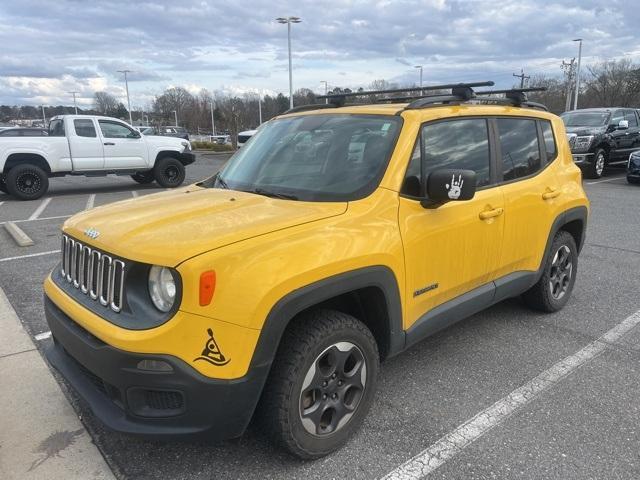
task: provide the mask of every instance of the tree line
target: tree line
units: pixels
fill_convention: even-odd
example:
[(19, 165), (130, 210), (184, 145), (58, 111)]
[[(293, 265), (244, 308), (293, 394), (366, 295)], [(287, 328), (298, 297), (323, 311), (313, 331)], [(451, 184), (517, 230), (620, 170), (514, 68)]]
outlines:
[[(234, 138), (239, 131), (256, 128), (259, 122), (258, 94), (227, 95), (203, 89), (195, 95), (181, 87), (172, 87), (156, 96), (145, 111), (131, 111), (134, 122), (159, 126), (175, 124), (174, 110), (177, 115), (179, 125), (187, 128), (190, 132), (207, 134), (211, 132), (211, 112), (212, 108), (217, 133), (231, 134)], [(582, 71), (579, 98), (579, 108), (618, 106), (640, 108), (640, 66), (627, 59), (606, 61), (588, 66)], [(527, 87), (546, 87), (547, 91), (530, 93), (529, 99), (545, 104), (554, 113), (563, 113), (569, 86), (566, 78), (548, 75), (536, 75), (529, 80)], [(106, 115), (128, 120), (128, 111), (124, 104), (107, 92), (95, 92), (92, 109), (77, 108), (79, 113)], [(263, 96), (261, 100), (262, 122), (267, 120), (289, 109), (289, 97), (282, 94)], [(13, 106), (1, 105), (0, 110), (0, 122), (22, 118), (42, 118), (41, 108), (32, 106)], [(319, 102), (315, 93), (311, 89), (303, 88), (294, 92), (294, 105), (298, 106)], [(381, 90), (412, 86), (395, 84), (382, 80), (374, 80), (365, 90)], [(63, 106), (45, 107), (46, 117), (74, 112), (73, 107)], [(379, 100), (380, 94), (353, 99), (357, 104)], [(337, 86), (328, 93), (350, 93), (351, 89)]]

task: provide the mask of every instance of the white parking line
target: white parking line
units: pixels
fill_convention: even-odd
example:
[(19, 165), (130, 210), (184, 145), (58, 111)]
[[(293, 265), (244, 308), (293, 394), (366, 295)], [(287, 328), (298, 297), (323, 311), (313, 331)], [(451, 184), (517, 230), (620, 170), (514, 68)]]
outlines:
[(4, 203), (4, 201), (0, 201), (0, 205), (1, 207)]
[(137, 198), (138, 196), (138, 192), (136, 191), (131, 191), (132, 196), (133, 198)]
[[(73, 215), (63, 215), (61, 216), (43, 217), (31, 220), (32, 219), (14, 220), (10, 222), (14, 223), (21, 223), (35, 221), (42, 221), (58, 219), (65, 219), (70, 217)], [(4, 225), (10, 221), (3, 221), (4, 222), (0, 222), (0, 225)]]
[(427, 476), (510, 416), (515, 412), (535, 399), (544, 391), (560, 382), (577, 369), (601, 354), (611, 345), (640, 323), (640, 310), (627, 318), (593, 342), (577, 352), (565, 358), (519, 388), (515, 390), (438, 440), (437, 442), (385, 476), (382, 480), (417, 480)]
[(52, 334), (51, 331), (47, 331), (36, 335), (34, 337), (35, 340), (40, 341), (50, 338)]
[(587, 185), (591, 185), (600, 183), (609, 182), (621, 179), (625, 178), (623, 177), (625, 176), (621, 176), (617, 177), (611, 178), (590, 182), (586, 182)]
[(9, 261), (35, 257), (53, 254), (60, 253), (60, 250), (55, 250), (53, 251), (49, 251), (19, 256), (3, 258), (0, 258), (0, 263)]
[(86, 204), (85, 210), (89, 210), (93, 208), (94, 206), (96, 194), (90, 194)]
[(29, 218), (29, 220), (36, 220), (45, 209), (51, 201), (53, 197), (49, 197), (42, 201), (40, 205), (38, 207)]

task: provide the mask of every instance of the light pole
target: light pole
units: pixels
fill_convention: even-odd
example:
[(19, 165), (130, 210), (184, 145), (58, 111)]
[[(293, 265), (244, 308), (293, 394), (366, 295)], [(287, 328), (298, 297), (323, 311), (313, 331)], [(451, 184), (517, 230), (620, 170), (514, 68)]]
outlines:
[[(326, 81), (320, 81), (321, 85), (323, 82), (325, 89), (324, 87), (325, 92), (324, 90), (325, 97), (328, 93), (328, 82)], [(325, 103), (328, 104), (328, 100), (329, 99), (325, 98)]]
[(261, 95), (258, 91), (257, 95), (258, 99), (258, 105), (259, 121), (259, 125), (263, 124), (262, 123), (262, 119), (261, 102)]
[(174, 114), (175, 122), (175, 126), (178, 126), (178, 124), (177, 111), (176, 110), (172, 110), (172, 111)]
[(279, 17), (275, 20), (279, 23), (283, 24), (287, 24), (288, 36), (288, 49), (289, 71), (289, 80), (290, 108), (293, 108), (293, 95), (292, 72), (292, 65), (291, 42), (291, 23), (301, 23), (301, 19), (298, 17), (288, 16), (290, 17)]
[(77, 115), (78, 113), (76, 99), (76, 94), (80, 92), (74, 91), (70, 92), (67, 92), (73, 95), (73, 97), (75, 113)]
[(45, 109), (43, 104), (41, 107), (42, 111), (43, 121), (43, 127), (46, 128), (46, 122)]
[(145, 120), (146, 126), (149, 126), (149, 119), (148, 115), (144, 114), (143, 115), (143, 119)]
[(213, 100), (211, 101), (210, 102), (211, 121), (212, 123), (212, 136), (215, 136), (215, 132), (214, 113), (214, 104)]
[(580, 84), (580, 77), (581, 61), (582, 43), (583, 39), (574, 39), (573, 42), (579, 42), (578, 62), (577, 67), (575, 86), (575, 93), (573, 105), (573, 110), (577, 109)]
[(420, 80), (419, 85), (422, 89), (423, 83), (423, 66), (421, 65), (417, 65), (413, 67), (420, 70), (419, 78)]
[(118, 70), (119, 73), (123, 73), (124, 75), (127, 100), (128, 109), (130, 122), (131, 126), (133, 124), (132, 120), (132, 116), (131, 109), (129, 92), (128, 87), (128, 81), (127, 74), (131, 72), (130, 70)]

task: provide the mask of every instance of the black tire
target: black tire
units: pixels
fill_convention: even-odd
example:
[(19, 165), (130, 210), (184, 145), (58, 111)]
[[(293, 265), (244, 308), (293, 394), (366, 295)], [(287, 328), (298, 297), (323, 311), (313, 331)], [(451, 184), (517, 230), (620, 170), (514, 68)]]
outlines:
[(559, 231), (555, 236), (541, 277), (533, 287), (523, 294), (523, 299), (528, 306), (534, 309), (546, 312), (555, 312), (564, 307), (570, 296), (574, 286), (578, 268), (578, 256), (575, 241), (571, 234), (565, 231)]
[(588, 164), (585, 169), (585, 177), (592, 179), (596, 179), (601, 178), (603, 174), (608, 163), (608, 154), (606, 150), (601, 148), (597, 148), (594, 154), (593, 162)]
[[(376, 341), (368, 328), (360, 321), (349, 315), (334, 310), (317, 310), (302, 315), (293, 321), (284, 334), (265, 386), (258, 411), (257, 419), (267, 433), (281, 446), (297, 457), (304, 459), (314, 459), (328, 454), (342, 446), (361, 425), (371, 405), (375, 393), (379, 363), (379, 355)], [(308, 386), (303, 390), (305, 381)]]
[(8, 191), (4, 177), (1, 174), (0, 176), (0, 191), (6, 194), (10, 193)]
[(181, 185), (185, 178), (185, 166), (178, 160), (171, 157), (166, 157), (157, 161), (153, 171), (153, 175), (157, 183), (161, 186), (167, 188), (175, 188)]
[(21, 200), (34, 200), (40, 198), (47, 192), (49, 183), (47, 173), (37, 166), (29, 164), (14, 166), (6, 176), (6, 186), (10, 194)]
[(151, 183), (155, 180), (153, 171), (148, 171), (146, 172), (136, 172), (135, 174), (131, 175), (131, 178), (135, 181), (140, 184), (149, 184)]
[[(640, 179), (627, 176), (627, 182), (630, 184), (640, 184)], [(0, 190), (1, 188), (1, 183), (0, 185)]]

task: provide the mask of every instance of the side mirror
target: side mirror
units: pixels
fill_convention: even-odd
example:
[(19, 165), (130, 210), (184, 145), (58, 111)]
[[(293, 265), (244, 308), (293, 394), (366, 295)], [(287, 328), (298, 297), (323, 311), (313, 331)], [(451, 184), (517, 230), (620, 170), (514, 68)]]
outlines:
[(628, 120), (620, 120), (618, 124), (617, 129), (624, 130), (629, 128), (629, 124)]
[(430, 173), (426, 182), (426, 190), (427, 198), (421, 202), (424, 207), (445, 203), (449, 201), (460, 201), (469, 200), (474, 197), (476, 189), (476, 173), (471, 170), (443, 169), (439, 169)]
[(133, 131), (131, 135), (130, 134), (130, 138), (134, 138), (138, 139), (141, 138), (141, 133), (137, 131)]

